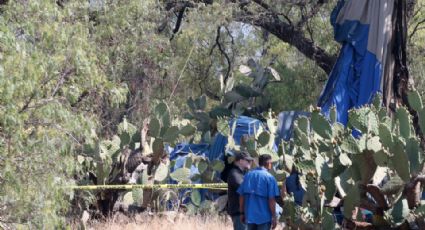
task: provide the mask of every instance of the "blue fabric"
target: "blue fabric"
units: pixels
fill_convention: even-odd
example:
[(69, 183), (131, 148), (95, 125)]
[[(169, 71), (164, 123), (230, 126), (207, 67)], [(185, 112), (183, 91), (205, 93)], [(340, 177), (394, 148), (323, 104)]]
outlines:
[[(372, 102), (374, 96), (381, 91), (381, 81), (383, 70), (383, 64), (379, 60), (382, 59), (382, 54), (378, 54), (380, 59), (372, 52), (381, 52), (388, 47), (383, 38), (378, 36), (383, 34), (375, 34), (379, 31), (385, 31), (381, 28), (371, 32), (369, 24), (375, 20), (381, 21), (380, 11), (370, 15), (367, 14), (368, 7), (367, 2), (361, 7), (365, 8), (360, 10), (359, 5), (351, 5), (352, 8), (344, 8), (344, 12), (353, 12), (358, 9), (357, 14), (347, 15), (340, 14), (346, 2), (343, 0), (339, 0), (331, 15), (331, 23), (334, 28), (334, 36), (335, 40), (342, 44), (341, 51), (318, 101), (318, 106), (322, 108), (322, 113), (329, 117), (329, 111), (332, 106), (336, 106), (337, 116), (337, 121), (345, 125), (348, 123), (348, 109), (357, 108)], [(371, 43), (373, 48), (368, 49), (369, 36), (373, 33), (382, 44), (373, 40)], [(335, 211), (334, 215), (339, 224), (342, 222), (342, 213)], [(360, 131), (354, 130), (353, 135), (357, 137), (361, 135)], [(354, 20), (353, 15), (360, 18)], [(378, 27), (385, 24), (381, 22)], [(379, 2), (383, 4), (387, 4), (387, 2)], [(365, 14), (369, 16), (366, 19)], [(373, 17), (380, 17), (379, 19)]]
[(345, 0), (341, 0), (339, 1), (338, 1), (336, 6), (335, 7), (332, 11), (330, 16), (330, 20), (332, 27), (333, 25), (334, 31), (334, 35), (337, 31), (336, 32), (337, 24), (337, 18), (340, 11), (344, 5), (345, 4)]
[(280, 195), (276, 180), (266, 169), (259, 167), (249, 172), (245, 175), (244, 180), (237, 192), (244, 197), (244, 209), (246, 222), (249, 224), (263, 224), (271, 221), (272, 217), (269, 207), (268, 201), (270, 198), (274, 198)]
[(181, 144), (177, 144), (173, 151), (170, 154), (170, 160), (174, 160), (179, 156), (184, 156), (190, 153), (193, 153), (197, 155), (201, 155), (208, 156), (209, 146), (208, 144), (191, 144), (179, 143)]
[(217, 133), (213, 139), (212, 142), (209, 152), (208, 157), (211, 161), (215, 159), (223, 159), (224, 157), (225, 147), (228, 141), (227, 138), (219, 133)]
[(288, 193), (292, 193), (294, 200), (296, 204), (301, 206), (302, 204), (303, 198), (305, 191), (300, 184), (299, 179), (298, 173), (294, 172), (295, 173), (292, 173), (286, 178), (285, 185)]
[[(171, 172), (179, 168), (183, 168), (188, 154), (191, 153), (198, 155), (207, 156), (209, 148), (209, 144), (194, 144), (178, 143), (175, 147), (170, 154), (170, 160), (175, 160), (176, 162), (174, 166), (171, 170)], [(185, 196), (186, 192), (192, 189), (180, 189), (179, 192), (179, 199), (183, 200), (183, 203), (187, 203), (191, 200)], [(190, 169), (190, 175), (191, 177), (199, 173), (198, 169), (192, 165)], [(198, 189), (201, 194), (201, 199), (204, 200), (208, 190), (204, 189)], [(175, 184), (178, 183), (170, 178), (169, 183)], [(203, 183), (199, 180), (193, 183)]]
[(369, 30), (369, 26), (358, 21), (345, 20), (343, 24), (334, 24), (335, 36), (335, 40), (341, 43), (342, 47), (338, 58), (318, 102), (318, 106), (321, 107), (323, 113), (328, 116), (331, 107), (336, 105), (337, 111), (337, 120), (343, 124), (347, 124), (348, 118), (348, 110), (352, 108), (357, 108), (362, 106), (371, 102), (376, 93), (380, 92), (380, 88), (382, 69), (381, 63), (377, 60), (376, 55), (367, 50)]
[[(230, 120), (229, 125), (232, 129), (234, 122), (236, 122), (235, 132), (233, 133), (233, 137), (237, 145), (240, 145), (241, 138), (245, 135), (251, 136), (255, 135), (255, 132), (259, 129), (262, 124), (260, 120), (253, 118), (245, 116), (241, 116)], [(226, 137), (218, 133), (213, 139), (208, 155), (210, 160), (219, 159), (223, 160), (224, 158), (225, 147), (228, 141)]]
[(344, 216), (342, 212), (340, 207), (335, 208), (333, 210), (333, 214), (335, 222), (339, 224), (340, 225), (342, 225), (343, 219), (344, 221)]
[(293, 135), (293, 125), (296, 120), (300, 117), (302, 116), (309, 117), (310, 113), (306, 112), (296, 111), (285, 111), (278, 114), (278, 129), (277, 134), (278, 132), (276, 143), (276, 145), (279, 145), (281, 140), (289, 141)]
[(260, 120), (253, 118), (245, 116), (241, 116), (236, 119), (232, 119), (229, 123), (230, 129), (232, 129), (234, 122), (236, 122), (236, 126), (235, 131), (233, 134), (233, 138), (234, 138), (236, 144), (239, 145), (242, 137), (245, 135), (252, 136), (257, 132), (262, 124)]

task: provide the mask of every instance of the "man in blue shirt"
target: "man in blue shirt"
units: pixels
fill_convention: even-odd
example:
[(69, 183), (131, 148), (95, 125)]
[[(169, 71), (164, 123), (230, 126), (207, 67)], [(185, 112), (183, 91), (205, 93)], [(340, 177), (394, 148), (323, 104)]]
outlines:
[(259, 157), (259, 167), (246, 174), (243, 182), (237, 191), (240, 196), (240, 201), (241, 221), (247, 223), (248, 227), (248, 230), (269, 230), (276, 227), (277, 223), (276, 216), (276, 197), (281, 196), (275, 178), (268, 172), (272, 167), (272, 160), (271, 156), (267, 154), (264, 154)]

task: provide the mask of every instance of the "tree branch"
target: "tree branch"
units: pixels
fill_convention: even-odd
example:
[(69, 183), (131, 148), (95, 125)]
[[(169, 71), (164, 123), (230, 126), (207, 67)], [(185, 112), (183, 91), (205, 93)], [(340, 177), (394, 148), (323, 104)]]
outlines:
[[(275, 11), (273, 7), (263, 0), (253, 0), (249, 1), (235, 0), (230, 1), (233, 3), (239, 4), (242, 14), (235, 16), (235, 20), (263, 28), (273, 34), (281, 40), (297, 49), (308, 58), (312, 60), (329, 75), (336, 60), (336, 55), (329, 54), (322, 48), (317, 46), (312, 39), (307, 38), (304, 34), (303, 28), (308, 21), (318, 13), (322, 5), (329, 1), (323, 0), (318, 0), (311, 3), (301, 2), (299, 3), (287, 2), (287, 4), (296, 5), (300, 7), (304, 7), (308, 4), (312, 4), (311, 10), (307, 14), (303, 15), (301, 20), (297, 23), (293, 24), (290, 18), (286, 15)], [(212, 4), (213, 0), (181, 1), (177, 1), (173, 0), (168, 2), (165, 8), (168, 10), (173, 9), (177, 9), (184, 5), (189, 4), (189, 7), (194, 7), (199, 3), (203, 3), (207, 5)], [(408, 20), (414, 13), (414, 8), (418, 0), (407, 0), (407, 10)], [(246, 5), (253, 4), (260, 6), (263, 12), (261, 14), (257, 12), (248, 12)], [(282, 21), (279, 16), (285, 17), (285, 21)]]
[(418, 27), (422, 24), (425, 23), (425, 18), (423, 19), (416, 24), (413, 30), (410, 34), (409, 36), (409, 40), (411, 40), (415, 33), (420, 30), (424, 28), (425, 27)]
[[(319, 12), (320, 8), (323, 4), (323, 2), (322, 1), (318, 1), (307, 14), (301, 14), (301, 20), (297, 23), (296, 27), (297, 29), (301, 29), (308, 21), (310, 19), (316, 15)], [(305, 7), (301, 8), (303, 9), (304, 8), (305, 10)]]
[(175, 27), (172, 32), (173, 32), (172, 37), (171, 36), (170, 40), (174, 40), (173, 39), (175, 35), (179, 30), (181, 26), (182, 21), (184, 16), (184, 13), (186, 9), (188, 4), (184, 5), (186, 6), (180, 7), (182, 8), (178, 10), (177, 20), (175, 26)]
[(69, 68), (71, 69), (67, 69), (61, 74), (60, 78), (57, 83), (54, 90), (53, 91), (51, 95), (51, 97), (54, 97), (57, 93), (58, 91), (66, 81), (73, 72), (74, 74), (75, 69), (73, 68)]
[[(263, 0), (252, 0), (251, 3), (253, 3), (260, 7), (264, 12), (261, 13), (248, 11), (246, 6), (251, 2), (245, 1), (232, 0), (233, 3), (238, 3), (241, 10), (239, 15), (234, 15), (234, 20), (237, 21), (260, 27), (271, 33), (284, 42), (289, 44), (297, 49), (308, 58), (312, 60), (322, 69), (328, 74), (330, 73), (336, 60), (336, 56), (328, 53), (323, 49), (319, 47), (310, 39), (305, 36), (303, 30), (294, 26), (290, 18), (286, 15), (275, 11), (273, 7)], [(167, 3), (165, 9), (175, 11), (182, 6), (195, 7), (197, 3), (203, 3), (208, 5), (213, 2), (209, 0), (199, 0), (194, 3), (194, 1), (171, 1)], [(313, 17), (318, 11), (320, 7), (318, 7), (327, 1), (317, 1), (314, 8), (305, 17), (305, 22), (301, 21), (297, 25), (302, 27), (307, 21), (309, 17)], [(279, 16), (285, 17), (285, 21), (282, 21)]]
[(294, 27), (288, 23), (282, 21), (277, 18), (263, 15), (255, 15), (251, 13), (247, 13), (246, 15), (242, 15), (236, 20), (252, 25), (261, 27), (273, 34), (281, 40), (293, 46), (299, 50), (303, 54), (308, 58), (312, 60), (321, 68), (328, 74), (330, 73), (336, 60), (336, 56), (329, 54), (321, 48), (315, 45), (311, 39), (306, 38), (303, 31)]
[(26, 102), (19, 112), (20, 113), (21, 113), (27, 110), (29, 106), (29, 105), (32, 101), (34, 98), (36, 94), (37, 93), (33, 92), (30, 97)]
[(226, 74), (224, 78), (224, 82), (227, 82), (227, 80), (230, 76), (232, 64), (231, 65), (231, 61), (228, 55), (225, 51), (220, 42), (221, 26), (218, 26), (217, 30), (217, 34), (216, 38), (215, 43), (212, 48), (210, 52), (210, 56), (211, 55), (215, 47), (219, 47), (218, 48), (220, 52), (225, 58), (227, 62), (228, 67), (226, 73)]

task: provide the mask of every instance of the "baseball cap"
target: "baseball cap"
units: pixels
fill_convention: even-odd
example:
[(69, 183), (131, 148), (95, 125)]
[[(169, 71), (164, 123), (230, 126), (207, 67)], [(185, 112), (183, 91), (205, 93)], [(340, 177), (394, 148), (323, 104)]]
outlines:
[(243, 159), (250, 161), (252, 161), (255, 159), (253, 158), (248, 154), (250, 153), (244, 152), (238, 152), (236, 153), (235, 154), (235, 160), (237, 161)]

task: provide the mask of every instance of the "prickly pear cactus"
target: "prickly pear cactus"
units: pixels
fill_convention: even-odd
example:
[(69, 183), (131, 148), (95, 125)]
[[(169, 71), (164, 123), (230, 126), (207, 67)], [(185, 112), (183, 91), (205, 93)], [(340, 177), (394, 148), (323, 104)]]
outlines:
[(78, 162), (82, 167), (84, 172), (88, 174), (89, 173), (95, 177), (96, 181), (91, 181), (91, 183), (100, 184), (107, 184), (113, 182), (118, 183), (117, 176), (123, 172), (113, 165), (123, 164), (126, 158), (132, 150), (139, 148), (140, 144), (140, 133), (135, 126), (128, 122), (125, 117), (123, 121), (118, 125), (118, 129), (117, 135), (114, 135), (110, 140), (100, 140), (96, 137), (94, 142), (89, 144), (85, 144), (84, 151), (86, 156), (78, 156)]
[[(368, 226), (378, 227), (388, 229), (402, 227), (420, 226), (419, 230), (423, 228), (424, 213), (417, 210), (424, 210), (419, 201), (425, 179), (424, 169), (424, 152), (422, 148), (412, 121), (412, 117), (407, 109), (403, 107), (397, 108), (393, 117), (389, 117), (386, 110), (379, 104), (380, 98), (373, 105), (350, 110), (347, 128), (336, 122), (336, 118), (331, 113), (330, 120), (322, 115), (319, 108), (313, 109), (310, 118), (302, 117), (295, 124), (294, 130), (295, 135), (291, 142), (280, 146), (282, 154), (282, 164), (289, 170), (296, 169), (300, 174), (301, 184), (306, 191), (302, 207), (297, 207), (289, 197), (286, 202), (298, 215), (292, 213), (284, 214), (283, 219), (291, 223), (302, 223), (306, 225), (316, 224), (316, 229), (326, 229), (335, 228), (335, 223), (330, 221), (329, 213), (333, 210), (327, 205), (338, 193), (343, 201), (344, 213), (344, 225), (347, 229), (360, 228)], [(415, 91), (409, 93), (409, 104), (416, 110), (421, 131), (425, 132), (425, 112), (420, 95)], [(367, 209), (373, 213), (372, 223), (367, 223), (361, 218), (360, 208)]]
[[(176, 175), (169, 172), (169, 161), (166, 160), (165, 145), (173, 146), (178, 140), (191, 137), (198, 130), (188, 122), (184, 124), (173, 120), (170, 114), (167, 104), (160, 102), (154, 109), (151, 117), (145, 128), (141, 130), (129, 122), (124, 118), (117, 128), (117, 134), (108, 140), (101, 140), (94, 135), (94, 141), (91, 143), (87, 143), (84, 147), (85, 156), (81, 155), (77, 157), (77, 161), (81, 166), (83, 173), (92, 180), (82, 180), (86, 184), (111, 184), (134, 183), (142, 184), (151, 183), (161, 183)], [(129, 191), (127, 197), (138, 198), (133, 201), (138, 203), (142, 194), (140, 190)], [(99, 198), (100, 200), (104, 199), (102, 193)], [(145, 198), (152, 193), (145, 193)], [(176, 177), (182, 177), (182, 175)]]

